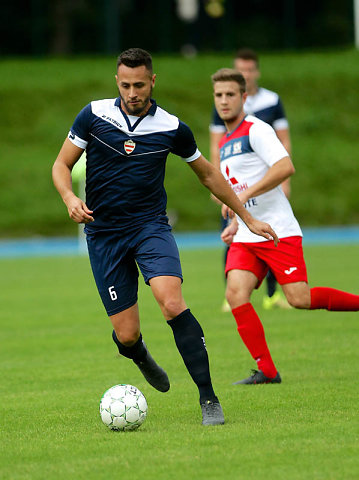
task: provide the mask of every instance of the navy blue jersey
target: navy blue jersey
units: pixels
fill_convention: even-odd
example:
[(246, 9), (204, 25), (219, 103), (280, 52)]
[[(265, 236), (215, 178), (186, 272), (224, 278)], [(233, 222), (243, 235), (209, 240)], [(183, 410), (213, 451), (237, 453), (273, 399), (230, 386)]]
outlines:
[[(269, 124), (276, 130), (284, 129), (288, 129), (288, 124), (282, 103), (278, 94), (264, 88), (259, 88), (255, 95), (248, 95), (244, 107), (244, 112), (247, 114), (252, 115)], [(225, 132), (226, 130), (223, 120), (219, 116), (215, 108), (213, 108), (212, 122), (209, 129), (214, 132)]]
[(121, 108), (121, 102), (119, 98), (94, 101), (87, 105), (78, 115), (68, 135), (69, 140), (80, 148), (86, 149), (86, 205), (92, 210), (95, 221), (85, 226), (87, 231), (136, 225), (151, 220), (157, 215), (165, 214), (167, 198), (164, 187), (165, 165), (168, 154), (171, 152), (181, 157), (187, 162), (195, 161), (200, 155), (193, 134), (188, 126), (158, 106), (154, 100), (147, 114), (142, 117), (127, 115)]

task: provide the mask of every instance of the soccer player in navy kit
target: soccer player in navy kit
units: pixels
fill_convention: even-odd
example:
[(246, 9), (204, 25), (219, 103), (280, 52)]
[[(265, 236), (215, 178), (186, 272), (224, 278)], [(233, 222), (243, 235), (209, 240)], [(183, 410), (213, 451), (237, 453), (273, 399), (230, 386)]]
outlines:
[[(182, 274), (178, 251), (166, 214), (166, 193), (163, 185), (166, 159), (170, 152), (182, 157), (206, 187), (239, 215), (252, 232), (277, 241), (276, 234), (268, 224), (254, 219), (246, 210), (228, 185), (219, 170), (211, 165), (199, 152), (191, 130), (181, 121), (158, 106), (151, 96), (156, 77), (152, 71), (152, 60), (150, 54), (142, 49), (135, 48), (124, 51), (118, 58), (116, 80), (120, 95), (117, 99), (110, 99), (91, 102), (78, 115), (53, 166), (54, 183), (68, 209), (70, 218), (79, 223), (84, 223), (91, 265), (100, 296), (113, 326), (113, 337), (120, 354), (133, 360), (147, 380), (157, 390), (164, 392), (171, 387), (166, 372), (154, 361), (142, 339), (137, 301), (138, 281), (138, 266), (146, 282), (151, 288), (165, 318), (172, 329), (177, 347), (191, 376), (199, 391), (203, 425), (215, 425), (224, 423), (222, 408), (213, 390), (202, 328), (185, 303), (181, 292)], [(71, 170), (85, 149), (87, 154), (86, 183), (86, 203), (72, 192)]]
[[(244, 106), (244, 110), (247, 114), (251, 114), (272, 126), (275, 131), (277, 136), (282, 143), (289, 154), (291, 153), (291, 143), (290, 139), (289, 126), (281, 100), (278, 94), (262, 87), (257, 86), (260, 75), (258, 54), (250, 49), (245, 48), (238, 51), (234, 60), (234, 68), (242, 74), (245, 79), (246, 83), (247, 98)], [(213, 112), (212, 122), (210, 126), (210, 138), (211, 162), (219, 168), (219, 151), (218, 144), (226, 130), (225, 125), (214, 107)], [(263, 300), (263, 308), (270, 309), (274, 307), (289, 308), (289, 305), (276, 288), (276, 281), (274, 276), (270, 270), (267, 275), (267, 293)], [(288, 199), (290, 195), (290, 178), (283, 181), (281, 186)], [(228, 304), (224, 303), (223, 309), (225, 311), (229, 310)]]

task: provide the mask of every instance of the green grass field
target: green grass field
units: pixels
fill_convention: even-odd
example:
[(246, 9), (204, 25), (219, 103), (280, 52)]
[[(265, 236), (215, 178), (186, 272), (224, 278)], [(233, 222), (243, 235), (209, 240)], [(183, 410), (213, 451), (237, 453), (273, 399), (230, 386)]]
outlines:
[[(182, 252), (185, 298), (205, 330), (215, 388), (224, 408), (227, 424), (217, 427), (202, 427), (196, 389), (192, 383), (176, 350), (171, 332), (162, 318), (148, 287), (141, 286), (140, 301), (143, 335), (153, 355), (167, 371), (171, 380), (171, 390), (163, 395), (150, 387), (132, 363), (118, 357), (111, 339), (111, 329), (96, 291), (87, 259), (83, 257), (11, 259), (0, 261), (1, 331), (0, 367), (1, 371), (1, 427), (0, 478), (4, 480), (73, 479), (100, 480), (109, 478), (159, 480), (219, 479), (272, 480), (353, 480), (359, 477), (357, 398), (359, 391), (357, 377), (359, 343), (357, 313), (286, 311), (264, 312), (261, 307), (261, 291), (257, 292), (253, 301), (263, 321), (272, 353), (283, 378), (283, 384), (251, 387), (232, 386), (232, 382), (248, 374), (254, 363), (239, 338), (231, 315), (219, 312), (223, 294), (220, 250)], [(135, 384), (146, 396), (149, 406), (148, 419), (136, 432), (111, 432), (101, 422), (98, 412), (99, 401), (104, 391), (118, 382)], [(306, 247), (305, 252), (311, 285), (325, 285), (358, 292), (357, 271), (358, 245), (342, 247)]]

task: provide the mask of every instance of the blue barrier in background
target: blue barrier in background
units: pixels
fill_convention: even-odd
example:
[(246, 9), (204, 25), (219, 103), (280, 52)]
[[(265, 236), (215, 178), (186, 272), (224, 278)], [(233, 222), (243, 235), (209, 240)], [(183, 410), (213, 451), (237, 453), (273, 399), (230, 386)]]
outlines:
[[(10, 258), (23, 257), (76, 255), (85, 254), (86, 250), (77, 237), (61, 237), (57, 238), (37, 238), (13, 240), (4, 240), (0, 241), (0, 258)], [(359, 226), (346, 226), (344, 227), (335, 227), (303, 228), (303, 245), (350, 244), (355, 244), (359, 243)], [(220, 238), (219, 232), (199, 232), (195, 233), (174, 233), (179, 249), (198, 249), (219, 248), (224, 245)]]

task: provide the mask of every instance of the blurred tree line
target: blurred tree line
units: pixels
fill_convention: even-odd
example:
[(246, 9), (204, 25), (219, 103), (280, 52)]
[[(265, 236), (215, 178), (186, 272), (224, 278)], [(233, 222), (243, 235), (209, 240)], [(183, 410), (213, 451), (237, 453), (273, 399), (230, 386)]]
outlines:
[(314, 1), (302, 0), (96, 0), (16, 0), (2, 3), (0, 26), (0, 53), (4, 56), (29, 56), (83, 54), (113, 54), (132, 46), (139, 46), (156, 53), (181, 52), (190, 56), (198, 51), (228, 51), (243, 45), (262, 50), (301, 49), (353, 45), (354, 32), (353, 19), (353, 0), (318, 0)]

